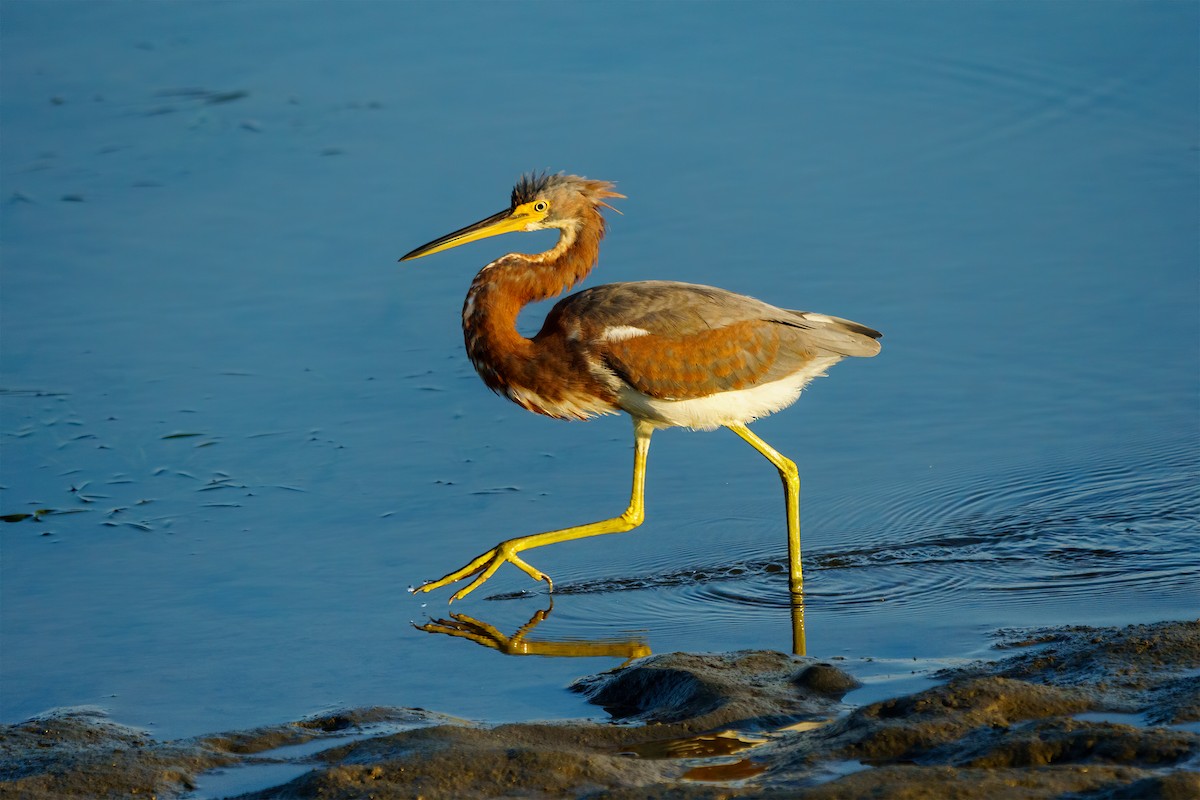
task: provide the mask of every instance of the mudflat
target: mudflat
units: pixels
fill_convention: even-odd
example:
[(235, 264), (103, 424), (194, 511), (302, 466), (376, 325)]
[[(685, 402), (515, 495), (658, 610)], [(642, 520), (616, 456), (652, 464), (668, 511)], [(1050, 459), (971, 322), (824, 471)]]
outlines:
[(997, 631), (997, 659), (941, 671), (935, 687), (856, 708), (843, 699), (858, 684), (851, 662), (796, 657), (773, 651), (654, 655), (581, 680), (571, 686), (607, 711), (613, 722), (524, 723), (493, 726), (449, 718), (423, 709), (385, 708), (354, 709), (270, 727), (165, 742), (108, 720), (96, 709), (59, 710), (4, 728), (0, 738), (0, 796), (18, 798), (110, 797), (383, 798), (725, 798), (730, 797), (919, 798), (1200, 797), (1200, 621), (1109, 628), (1069, 627)]

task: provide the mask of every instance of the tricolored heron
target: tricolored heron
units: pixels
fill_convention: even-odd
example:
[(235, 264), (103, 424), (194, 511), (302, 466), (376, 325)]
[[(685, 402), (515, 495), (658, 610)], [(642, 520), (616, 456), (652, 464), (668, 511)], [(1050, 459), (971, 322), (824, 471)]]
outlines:
[(505, 561), (513, 564), (535, 580), (553, 581), (518, 555), (525, 550), (564, 541), (631, 530), (644, 520), (644, 480), (649, 441), (654, 430), (674, 426), (705, 430), (726, 426), (776, 466), (785, 488), (791, 590), (798, 595), (802, 585), (799, 515), (799, 479), (795, 464), (749, 430), (747, 423), (790, 406), (809, 382), (845, 356), (869, 357), (879, 353), (878, 330), (828, 315), (781, 309), (749, 297), (712, 287), (667, 281), (638, 281), (597, 286), (564, 298), (551, 309), (539, 333), (530, 340), (516, 329), (517, 316), (525, 305), (557, 296), (582, 280), (594, 268), (606, 226), (601, 210), (610, 198), (622, 198), (612, 183), (570, 175), (529, 174), (512, 189), (510, 208), (414, 249), (399, 260), (411, 260), (505, 232), (556, 229), (560, 234), (556, 246), (541, 254), (508, 254), (484, 266), (473, 280), (462, 310), (467, 355), (488, 387), (530, 411), (561, 419), (581, 419), (624, 411), (634, 420), (633, 492), (627, 509), (616, 518), (505, 540), (458, 569), (415, 590), (425, 592), (474, 576), (450, 601), (464, 597), (489, 579)]

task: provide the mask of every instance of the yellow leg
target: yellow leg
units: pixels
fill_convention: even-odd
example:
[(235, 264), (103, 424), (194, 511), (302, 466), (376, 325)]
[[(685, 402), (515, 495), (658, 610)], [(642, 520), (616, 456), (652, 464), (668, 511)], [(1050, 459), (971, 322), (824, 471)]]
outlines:
[(801, 558), (799, 506), (800, 483), (797, 469), (794, 463), (774, 449), (744, 425), (739, 423), (726, 426), (736, 433), (770, 461), (778, 470), (784, 486), (788, 534), (788, 546), (790, 570), (789, 579), (789, 589), (794, 594), (801, 594), (803, 585)]
[(536, 581), (546, 581), (553, 592), (553, 584), (550, 578), (521, 559), (517, 554), (524, 550), (576, 539), (605, 534), (624, 532), (639, 526), (644, 521), (644, 488), (646, 460), (653, 427), (646, 422), (634, 420), (635, 446), (632, 493), (628, 508), (618, 517), (582, 525), (510, 539), (502, 542), (479, 556), (463, 567), (437, 580), (428, 582), (419, 587), (415, 592), (428, 592), (473, 576), (474, 580), (451, 597), (451, 602), (463, 598), (485, 582), (506, 562), (512, 563)]

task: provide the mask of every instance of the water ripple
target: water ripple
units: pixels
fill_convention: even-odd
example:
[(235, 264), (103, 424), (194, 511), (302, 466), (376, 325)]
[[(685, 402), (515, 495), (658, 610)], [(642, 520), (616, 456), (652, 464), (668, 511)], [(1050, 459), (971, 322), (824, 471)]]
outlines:
[[(1149, 445), (1141, 462), (1096, 463), (1086, 470), (1067, 469), (980, 476), (950, 484), (931, 485), (866, 504), (879, 521), (859, 546), (807, 553), (805, 564), (809, 579), (804, 601), (809, 608), (830, 607), (853, 613), (888, 601), (916, 611), (952, 614), (966, 603), (1038, 603), (1050, 597), (1100, 600), (1132, 589), (1185, 599), (1200, 580), (1196, 541), (1200, 518), (1197, 459), (1186, 442)], [(719, 564), (692, 564), (647, 574), (563, 583), (555, 589), (560, 594), (590, 594), (665, 589), (643, 607), (649, 614), (682, 615), (680, 605), (708, 604), (707, 616), (740, 613), (749, 608), (786, 608), (786, 560), (778, 557), (740, 559)]]

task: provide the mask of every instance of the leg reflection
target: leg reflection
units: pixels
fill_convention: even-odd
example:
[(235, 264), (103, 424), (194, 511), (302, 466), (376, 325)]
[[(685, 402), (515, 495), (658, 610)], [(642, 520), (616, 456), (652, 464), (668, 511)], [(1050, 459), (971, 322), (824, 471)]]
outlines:
[(508, 655), (534, 655), (564, 657), (582, 657), (611, 656), (625, 658), (625, 663), (652, 654), (649, 645), (638, 639), (622, 640), (604, 639), (591, 641), (579, 639), (571, 639), (564, 641), (530, 641), (526, 637), (551, 614), (553, 607), (552, 601), (548, 608), (538, 611), (511, 636), (507, 636), (494, 626), (465, 614), (451, 612), (450, 619), (439, 618), (420, 625), (413, 623), (414, 627), (425, 632), (446, 635), (464, 639)]
[(790, 596), (790, 608), (792, 627), (792, 653), (799, 656), (806, 656), (805, 612), (802, 592), (792, 592)]

